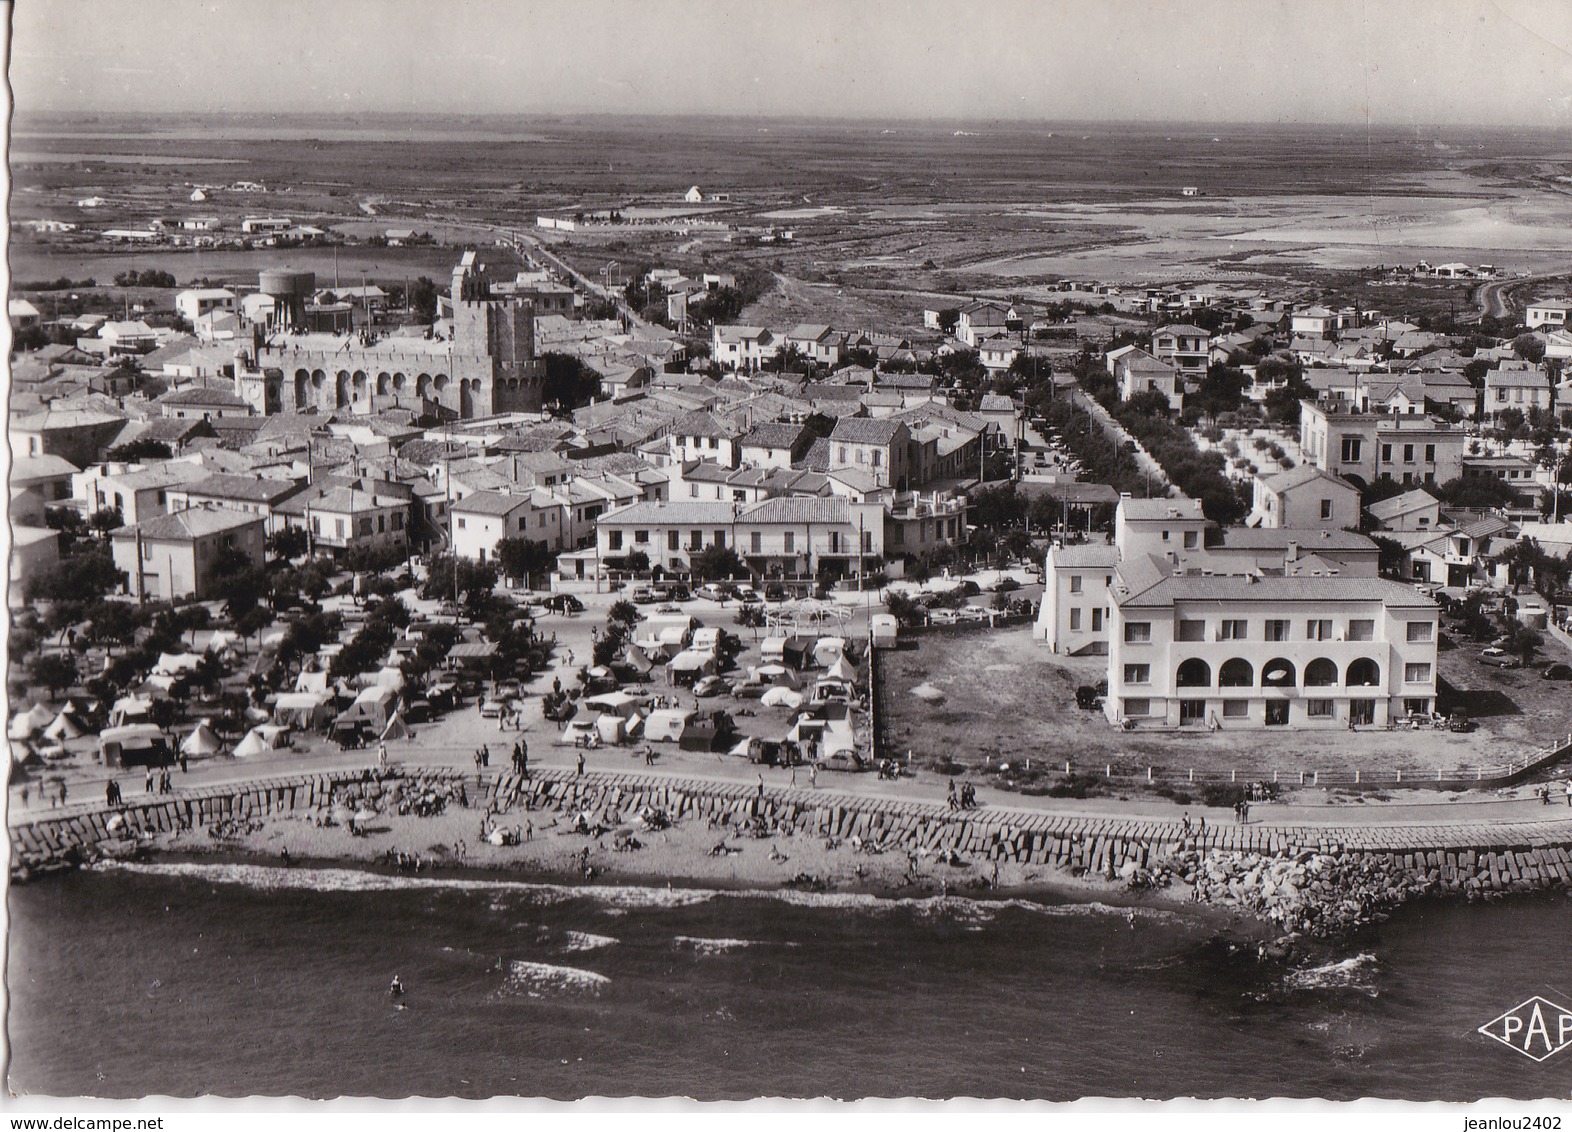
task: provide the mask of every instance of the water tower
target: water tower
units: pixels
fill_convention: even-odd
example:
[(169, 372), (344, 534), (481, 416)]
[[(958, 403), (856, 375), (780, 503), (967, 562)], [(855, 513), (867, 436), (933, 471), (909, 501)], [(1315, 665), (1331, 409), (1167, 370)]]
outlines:
[(275, 326), (288, 328), (304, 325), (306, 304), (315, 290), (315, 272), (284, 269), (269, 269), (260, 272), (259, 291), (274, 300), (273, 322)]

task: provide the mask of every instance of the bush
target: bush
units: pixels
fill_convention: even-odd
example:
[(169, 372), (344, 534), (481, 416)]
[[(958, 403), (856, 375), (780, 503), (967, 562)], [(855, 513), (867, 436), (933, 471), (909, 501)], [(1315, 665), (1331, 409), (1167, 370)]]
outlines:
[(1203, 787), (1202, 794), (1202, 803), (1209, 807), (1232, 807), (1246, 797), (1245, 787), (1239, 784), (1230, 783), (1226, 784), (1210, 784)]

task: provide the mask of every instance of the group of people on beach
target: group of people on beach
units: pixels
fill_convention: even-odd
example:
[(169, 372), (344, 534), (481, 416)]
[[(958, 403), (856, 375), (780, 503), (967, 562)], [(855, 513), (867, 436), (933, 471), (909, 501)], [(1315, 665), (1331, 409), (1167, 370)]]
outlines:
[(967, 810), (977, 807), (975, 788), (971, 782), (963, 782), (958, 789), (953, 779), (947, 783), (947, 808), (951, 810)]
[[(1550, 805), (1555, 791), (1553, 785), (1549, 783), (1545, 783), (1538, 789), (1537, 793), (1540, 798), (1542, 805)], [(1563, 790), (1567, 806), (1572, 808), (1572, 778), (1564, 784)]]

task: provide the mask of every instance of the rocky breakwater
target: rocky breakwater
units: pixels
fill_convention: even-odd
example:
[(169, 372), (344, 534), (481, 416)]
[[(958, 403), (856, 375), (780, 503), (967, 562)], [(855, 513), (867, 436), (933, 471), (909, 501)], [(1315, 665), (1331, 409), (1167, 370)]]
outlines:
[(1185, 846), (1165, 856), (1148, 869), (1126, 864), (1117, 873), (1129, 888), (1166, 888), (1180, 883), (1189, 887), (1193, 901), (1242, 910), (1290, 931), (1320, 937), (1337, 936), (1378, 921), (1409, 900), (1425, 896), (1460, 895), (1472, 900), (1558, 888), (1572, 893), (1572, 856), (1565, 847), (1389, 853), (1355, 851), (1325, 852), (1309, 850), (1275, 854)]

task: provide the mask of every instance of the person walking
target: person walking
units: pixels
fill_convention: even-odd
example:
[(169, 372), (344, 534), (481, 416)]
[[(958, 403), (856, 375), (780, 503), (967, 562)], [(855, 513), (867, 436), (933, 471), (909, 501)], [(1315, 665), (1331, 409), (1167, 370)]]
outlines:
[(149, 767), (146, 772), (145, 779), (145, 792), (149, 794), (153, 793), (154, 783), (154, 774), (153, 769)]
[(764, 782), (761, 773), (758, 777), (757, 796), (762, 799), (764, 795)]
[(25, 783), (21, 786), (20, 793), (21, 804), (24, 808), (28, 805), (29, 797), (29, 786)]
[(1565, 786), (1565, 794), (1567, 805), (1568, 807), (1572, 807), (1572, 780), (1569, 780)]
[(576, 773), (578, 777), (582, 777), (585, 769), (585, 757), (581, 750), (577, 757), (577, 769)]
[(378, 747), (378, 770), (380, 774), (385, 774), (388, 770), (388, 754), (385, 742), (379, 740)]
[(817, 789), (817, 779), (818, 767), (817, 762), (810, 764), (810, 785), (813, 789)]

